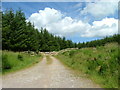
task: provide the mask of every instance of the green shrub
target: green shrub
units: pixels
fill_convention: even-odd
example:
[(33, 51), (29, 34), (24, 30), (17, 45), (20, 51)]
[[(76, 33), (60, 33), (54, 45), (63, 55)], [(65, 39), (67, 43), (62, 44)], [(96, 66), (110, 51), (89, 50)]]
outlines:
[(39, 53), (38, 49), (35, 53), (38, 54), (39, 54)]
[(22, 55), (18, 54), (18, 60), (23, 61), (23, 56)]
[(99, 53), (98, 58), (102, 58), (102, 54), (101, 56)]
[(12, 67), (13, 66), (9, 63), (8, 59), (8, 55), (4, 54), (2, 54), (2, 67), (3, 71), (5, 69), (11, 69)]
[(69, 56), (72, 57), (75, 53), (75, 51), (69, 51)]
[(31, 53), (29, 49), (28, 52), (29, 55)]

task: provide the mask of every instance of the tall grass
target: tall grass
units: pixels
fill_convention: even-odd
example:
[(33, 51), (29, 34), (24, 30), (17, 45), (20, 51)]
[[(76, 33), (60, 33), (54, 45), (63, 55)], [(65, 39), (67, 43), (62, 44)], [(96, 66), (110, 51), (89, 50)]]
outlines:
[(94, 48), (83, 48), (83, 49), (67, 51), (62, 53), (59, 53), (57, 56), (63, 63), (70, 67), (86, 74), (93, 80), (97, 83), (99, 83), (102, 87), (107, 88), (117, 88), (118, 86), (118, 66), (119, 68), (118, 59), (119, 58), (118, 51), (118, 44), (116, 43), (112, 43), (108, 44), (104, 45), (106, 46), (101, 46)]
[(2, 51), (2, 73), (5, 74), (7, 73), (16, 71), (30, 66), (34, 64), (39, 62), (41, 60), (42, 56), (39, 54), (32, 55), (27, 53), (19, 52), (4, 51)]

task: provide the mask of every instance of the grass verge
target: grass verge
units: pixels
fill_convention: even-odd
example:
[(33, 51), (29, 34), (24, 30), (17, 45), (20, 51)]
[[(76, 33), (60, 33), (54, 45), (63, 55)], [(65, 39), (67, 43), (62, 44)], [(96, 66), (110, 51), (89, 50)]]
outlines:
[(110, 43), (103, 46), (96, 47), (92, 48), (94, 47), (88, 48), (84, 48), (76, 50), (66, 51), (58, 54), (56, 57), (62, 61), (60, 62), (62, 62), (66, 65), (74, 69), (86, 74), (90, 78), (95, 82), (99, 84), (100, 85), (102, 86), (100, 87), (107, 88), (118, 88), (118, 74), (119, 76), (118, 71), (119, 67), (118, 60), (119, 57), (118, 52), (118, 44), (116, 43)]
[(40, 60), (41, 62), (42, 56), (41, 54), (36, 54), (32, 55), (27, 53), (22, 52), (18, 52), (6, 51), (2, 51), (2, 74), (6, 74), (12, 72), (18, 71), (18, 70), (26, 68), (31, 66), (39, 62)]

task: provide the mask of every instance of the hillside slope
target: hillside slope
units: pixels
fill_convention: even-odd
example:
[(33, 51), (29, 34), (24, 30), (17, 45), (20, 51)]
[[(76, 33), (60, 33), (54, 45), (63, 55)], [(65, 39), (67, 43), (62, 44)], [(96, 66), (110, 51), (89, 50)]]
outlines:
[(118, 57), (119, 59), (118, 54), (118, 44), (116, 43), (109, 43), (104, 46), (99, 46), (95, 48), (96, 47), (84, 48), (76, 50), (64, 51), (66, 52), (60, 52), (56, 57), (60, 59), (64, 64), (74, 69), (84, 73), (88, 75), (91, 79), (97, 83), (99, 83), (102, 87), (109, 88), (117, 88), (118, 86)]

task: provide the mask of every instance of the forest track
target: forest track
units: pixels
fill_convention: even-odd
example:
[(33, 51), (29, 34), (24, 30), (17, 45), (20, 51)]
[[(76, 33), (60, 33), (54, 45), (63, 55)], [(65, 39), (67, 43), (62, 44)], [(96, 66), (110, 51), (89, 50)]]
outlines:
[(34, 66), (24, 70), (13, 73), (7, 75), (3, 75), (2, 80), (3, 78), (2, 84), (3, 82), (3, 88), (100, 88), (100, 86), (94, 83), (90, 80), (81, 76), (81, 77), (76, 76), (74, 75), (74, 71), (73, 71), (66, 67), (58, 60), (54, 57), (50, 55), (51, 60), (52, 58), (52, 63), (48, 65), (47, 63), (46, 56), (45, 54), (43, 60)]

